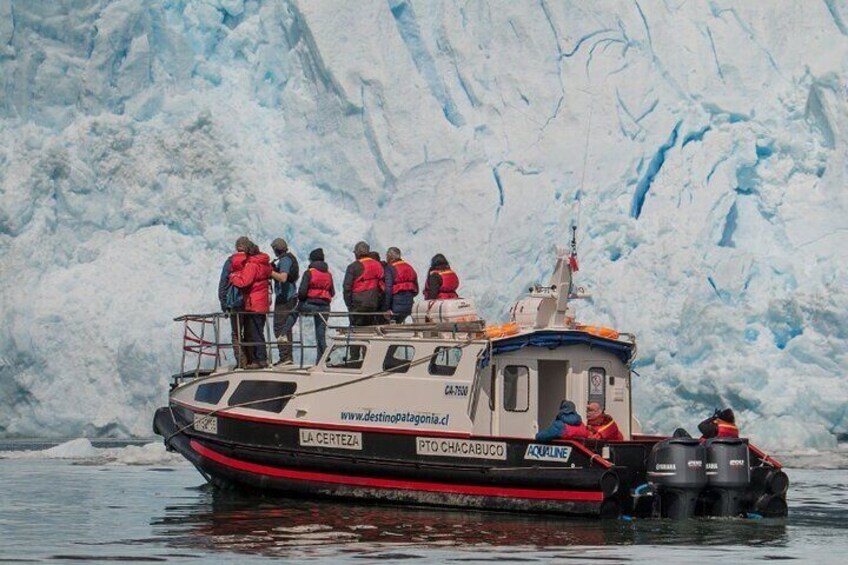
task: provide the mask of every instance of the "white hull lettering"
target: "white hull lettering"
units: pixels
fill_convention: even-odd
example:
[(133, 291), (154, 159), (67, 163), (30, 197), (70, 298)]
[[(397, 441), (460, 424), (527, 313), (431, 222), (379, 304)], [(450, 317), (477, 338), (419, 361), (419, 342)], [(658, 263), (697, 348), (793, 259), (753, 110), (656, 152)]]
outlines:
[(362, 435), (358, 432), (350, 432), (332, 431), (312, 429), (300, 429), (299, 433), (300, 445), (305, 446), (355, 450), (362, 450)]
[(506, 460), (506, 443), (434, 438), (416, 437), (416, 454), (421, 455), (476, 458), (487, 459)]
[(563, 446), (539, 444), (529, 444), (525, 452), (524, 460), (539, 460), (563, 462), (567, 462), (570, 457), (572, 448), (569, 446)]

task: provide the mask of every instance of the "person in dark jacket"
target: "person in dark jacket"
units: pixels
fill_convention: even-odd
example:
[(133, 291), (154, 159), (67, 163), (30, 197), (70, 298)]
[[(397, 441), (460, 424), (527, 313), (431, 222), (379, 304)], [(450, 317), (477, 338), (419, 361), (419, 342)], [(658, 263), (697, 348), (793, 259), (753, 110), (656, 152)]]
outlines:
[(252, 353), (250, 363), (244, 368), (251, 369), (267, 367), (267, 355), (264, 332), (265, 324), (270, 304), (269, 291), (269, 282), (272, 269), (269, 256), (259, 250), (258, 246), (251, 243), (246, 252), (246, 260), (236, 255), (232, 262), (232, 270), (229, 277), (230, 283), (241, 289), (244, 296), (244, 342), (250, 344), (245, 347)]
[(335, 293), (333, 278), (324, 259), (323, 248), (318, 248), (311, 251), (309, 255), (310, 264), (303, 276), (298, 290), (299, 308), (304, 315), (311, 315), (314, 319), (317, 350), (316, 363), (320, 360), (326, 347), (325, 335), (326, 327), (326, 320), (321, 314), (330, 312), (330, 304)]
[(723, 410), (716, 410), (712, 416), (701, 422), (697, 427), (702, 434), (702, 439), (708, 439), (716, 437), (739, 438), (739, 431), (735, 423), (735, 416), (731, 408), (727, 408)]
[(459, 278), (451, 268), (445, 256), (441, 254), (436, 254), (432, 259), (424, 290), (424, 298), (428, 300), (440, 299), (452, 299), (459, 298), (457, 291), (459, 287)]
[(414, 268), (402, 259), (400, 249), (396, 247), (389, 247), (386, 254), (387, 262), (385, 270), (385, 290), (384, 309), (396, 323), (402, 323), (411, 314), (415, 297), (419, 291), (418, 276)]
[(349, 312), (353, 314), (350, 318), (350, 326), (366, 326), (374, 323), (374, 316), (361, 314), (377, 312), (382, 305), (381, 296), (385, 288), (383, 267), (379, 261), (375, 261), (370, 255), (369, 245), (363, 241), (359, 241), (354, 248), (354, 253), (356, 260), (347, 267), (343, 284), (343, 292), (344, 300)]
[(277, 238), (272, 242), (271, 246), (277, 258), (272, 263), (273, 270), (271, 274), (273, 281), (275, 299), (274, 306), (274, 321), (273, 326), (275, 338), (277, 339), (280, 358), (277, 364), (293, 363), (292, 353), (293, 329), (298, 317), (297, 306), (298, 301), (296, 284), (298, 275), (297, 270), (297, 260), (288, 248), (287, 242), (281, 238)]
[(579, 414), (576, 413), (576, 405), (571, 401), (565, 400), (561, 402), (559, 413), (550, 426), (546, 429), (538, 432), (535, 437), (535, 441), (549, 441), (557, 439), (582, 439), (588, 437), (588, 431)]
[(229, 278), (233, 261), (238, 256), (242, 257), (236, 261), (246, 260), (246, 252), (248, 248), (252, 243), (249, 238), (245, 236), (240, 236), (235, 243), (235, 253), (229, 256), (223, 265), (219, 281), (218, 290), (218, 296), (222, 312), (228, 312), (231, 326), (231, 339), (237, 368), (245, 368), (250, 362), (247, 350), (241, 344), (243, 336), (244, 321), (242, 316), (233, 311), (229, 311), (225, 303), (228, 289), (230, 285)]

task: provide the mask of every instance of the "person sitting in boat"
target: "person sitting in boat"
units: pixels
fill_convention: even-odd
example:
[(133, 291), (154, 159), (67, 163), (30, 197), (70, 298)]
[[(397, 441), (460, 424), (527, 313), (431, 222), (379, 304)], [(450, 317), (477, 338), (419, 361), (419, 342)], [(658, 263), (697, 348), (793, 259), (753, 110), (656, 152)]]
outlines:
[(396, 247), (389, 247), (386, 254), (387, 262), (385, 270), (385, 281), (386, 285), (384, 305), (384, 309), (391, 318), (397, 323), (403, 323), (406, 318), (411, 315), (415, 297), (419, 291), (418, 276), (414, 268), (402, 259), (400, 249)]
[(320, 359), (326, 347), (325, 335), (326, 321), (320, 314), (330, 312), (330, 304), (335, 292), (333, 278), (324, 259), (323, 248), (316, 248), (309, 253), (310, 264), (303, 276), (298, 290), (299, 312), (312, 316), (314, 320), (317, 351), (316, 364)]
[(382, 305), (381, 295), (385, 288), (383, 267), (379, 261), (375, 261), (370, 255), (370, 247), (365, 241), (359, 241), (354, 248), (355, 261), (348, 265), (343, 284), (343, 290), (344, 300), (349, 312), (354, 313), (350, 318), (350, 326), (368, 326), (374, 322), (374, 315), (365, 315), (361, 313), (377, 312)]
[(460, 283), (457, 275), (451, 268), (447, 260), (443, 254), (440, 253), (433, 256), (424, 289), (424, 298), (428, 300), (440, 299), (454, 299), (459, 298), (457, 291)]
[(588, 437), (589, 433), (587, 428), (579, 414), (576, 413), (576, 405), (571, 401), (565, 400), (560, 404), (560, 409), (555, 419), (547, 429), (538, 432), (535, 437), (535, 441), (549, 441), (557, 439), (584, 439)]
[(739, 431), (735, 423), (735, 416), (731, 408), (727, 408), (723, 410), (716, 410), (712, 416), (701, 422), (697, 427), (702, 434), (702, 439), (708, 439), (716, 437), (725, 438), (739, 438)]
[(589, 433), (588, 438), (593, 439), (619, 441), (624, 439), (614, 419), (609, 415), (604, 412), (599, 403), (595, 402), (590, 402), (587, 406), (587, 428)]

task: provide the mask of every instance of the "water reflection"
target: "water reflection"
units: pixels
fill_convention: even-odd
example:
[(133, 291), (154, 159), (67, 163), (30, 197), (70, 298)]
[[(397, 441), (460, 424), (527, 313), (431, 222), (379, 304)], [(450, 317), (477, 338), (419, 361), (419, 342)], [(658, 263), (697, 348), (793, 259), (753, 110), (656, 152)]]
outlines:
[(280, 498), (203, 489), (192, 502), (166, 508), (165, 515), (153, 522), (155, 534), (174, 547), (212, 551), (229, 551), (270, 556), (325, 555), (329, 548), (337, 555), (361, 553), (385, 558), (385, 552), (433, 549), (474, 550), (495, 547), (502, 551), (530, 549), (534, 551), (581, 547), (590, 552), (599, 546), (629, 546), (635, 544), (694, 546), (761, 545), (779, 546), (786, 542), (785, 520), (695, 520), (683, 522), (640, 520), (579, 520), (550, 516), (538, 516), (472, 511), (453, 511)]

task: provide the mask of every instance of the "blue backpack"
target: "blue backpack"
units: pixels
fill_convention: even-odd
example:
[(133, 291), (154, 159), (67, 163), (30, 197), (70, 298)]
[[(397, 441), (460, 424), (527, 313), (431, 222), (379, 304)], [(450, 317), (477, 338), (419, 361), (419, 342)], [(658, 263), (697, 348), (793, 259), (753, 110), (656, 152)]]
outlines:
[(234, 285), (228, 285), (225, 297), (224, 304), (226, 310), (240, 310), (244, 308), (244, 299), (243, 294), (239, 288)]

